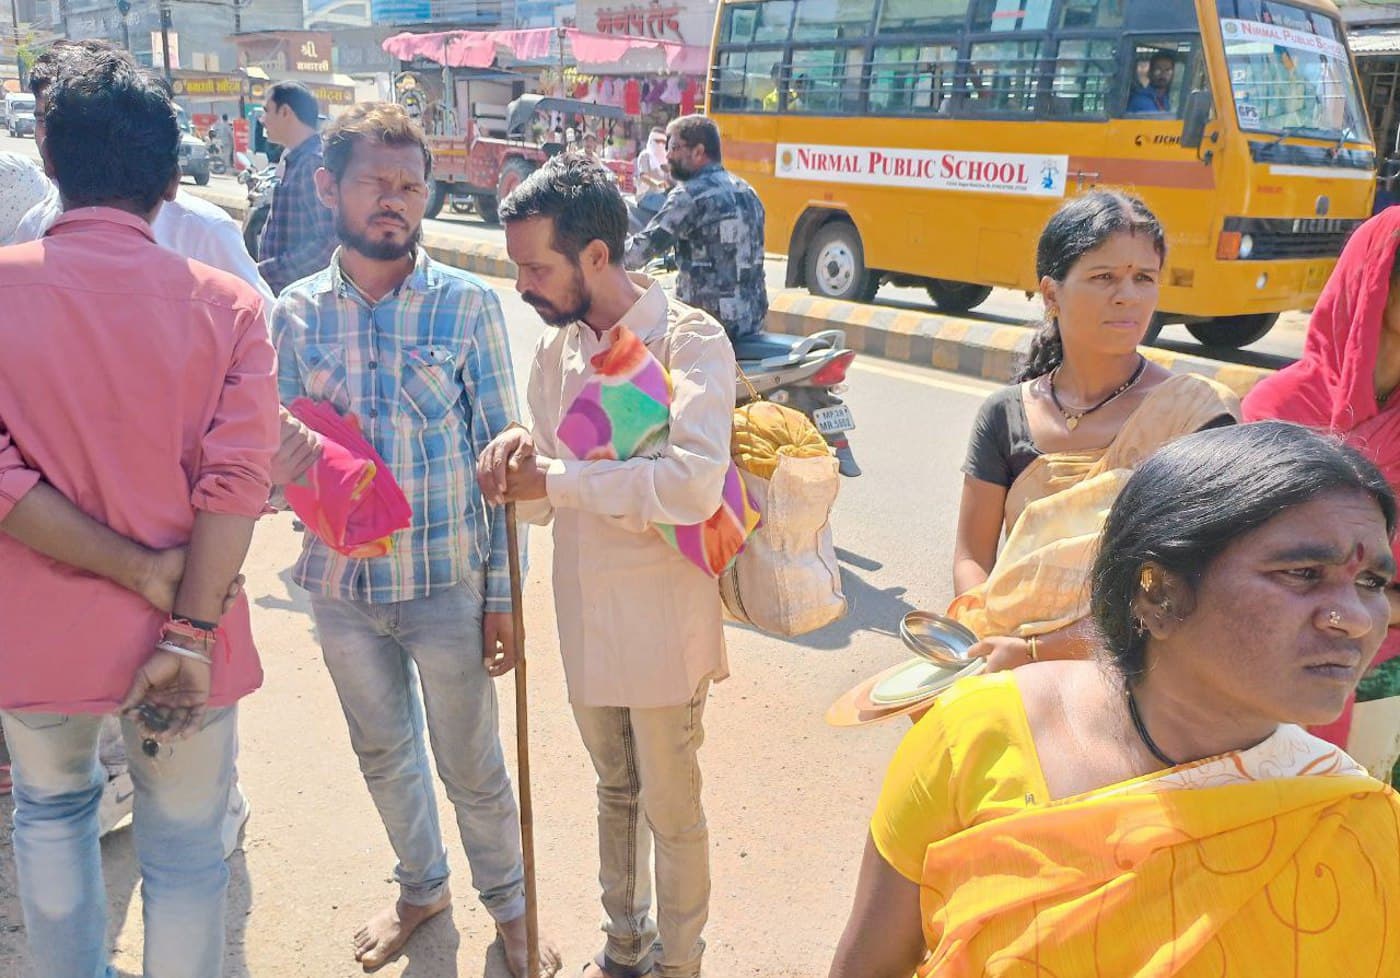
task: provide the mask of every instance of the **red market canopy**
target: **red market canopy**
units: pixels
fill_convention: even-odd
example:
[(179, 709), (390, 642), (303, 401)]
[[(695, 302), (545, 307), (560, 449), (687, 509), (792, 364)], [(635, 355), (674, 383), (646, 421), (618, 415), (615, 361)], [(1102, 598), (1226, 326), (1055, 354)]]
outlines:
[(567, 38), (577, 62), (595, 64), (616, 64), (634, 51), (654, 51), (663, 55), (668, 70), (679, 74), (704, 75), (708, 65), (708, 49), (674, 41), (637, 37), (621, 37), (589, 33), (573, 28), (536, 28), (532, 29), (488, 31), (457, 31), (423, 34), (401, 33), (383, 41), (383, 50), (402, 61), (411, 61), (419, 57), (450, 67), (487, 68), (494, 63), (499, 49), (522, 61), (539, 61), (548, 58), (554, 38)]

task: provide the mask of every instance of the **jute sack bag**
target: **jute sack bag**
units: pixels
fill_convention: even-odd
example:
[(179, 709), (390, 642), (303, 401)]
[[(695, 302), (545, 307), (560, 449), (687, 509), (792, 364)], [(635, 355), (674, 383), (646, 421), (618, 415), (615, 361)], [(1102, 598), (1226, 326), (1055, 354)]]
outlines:
[(848, 609), (835, 552), (830, 516), (839, 488), (838, 464), (820, 434), (803, 414), (770, 402), (756, 401), (735, 409), (732, 453), (746, 487), (757, 502), (762, 516), (761, 524), (719, 580), (724, 607), (734, 619), (771, 634), (790, 638), (814, 631), (844, 617)]

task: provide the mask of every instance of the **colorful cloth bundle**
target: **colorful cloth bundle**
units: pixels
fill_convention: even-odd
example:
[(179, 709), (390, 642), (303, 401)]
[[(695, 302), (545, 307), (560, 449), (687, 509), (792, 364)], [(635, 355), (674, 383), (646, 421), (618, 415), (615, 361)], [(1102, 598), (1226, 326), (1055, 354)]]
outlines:
[(381, 557), (392, 551), (392, 533), (411, 525), (412, 509), (388, 467), (362, 433), (355, 415), (341, 416), (330, 404), (299, 397), (287, 409), (299, 420), (322, 436), (323, 448), (320, 459), (305, 473), (300, 483), (284, 486), (284, 495), (296, 514), (321, 540), (341, 554), (357, 558)]
[[(624, 327), (616, 327), (612, 346), (591, 359), (595, 373), (565, 412), (556, 432), (559, 439), (579, 460), (621, 460), (654, 454), (665, 446), (669, 432), (669, 419), (673, 390), (668, 372), (637, 336)], [(714, 514), (702, 523), (682, 526), (653, 524), (663, 539), (708, 576), (718, 578), (743, 548), (750, 534), (758, 527), (761, 518), (758, 507), (744, 485), (732, 460), (726, 474), (721, 504)]]

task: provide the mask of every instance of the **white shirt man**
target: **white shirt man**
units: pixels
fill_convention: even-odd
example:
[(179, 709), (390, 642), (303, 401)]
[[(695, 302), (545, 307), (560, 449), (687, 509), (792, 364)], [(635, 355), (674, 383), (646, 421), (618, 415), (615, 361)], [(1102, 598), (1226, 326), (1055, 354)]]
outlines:
[[(244, 243), (242, 229), (234, 219), (218, 206), (181, 189), (174, 200), (162, 206), (152, 226), (157, 243), (183, 256), (235, 275), (256, 288), (269, 309), (274, 301), (272, 291), (261, 276)], [(21, 243), (41, 238), (62, 213), (62, 205), (55, 187), (50, 182), (48, 195), (24, 215), (10, 243)]]

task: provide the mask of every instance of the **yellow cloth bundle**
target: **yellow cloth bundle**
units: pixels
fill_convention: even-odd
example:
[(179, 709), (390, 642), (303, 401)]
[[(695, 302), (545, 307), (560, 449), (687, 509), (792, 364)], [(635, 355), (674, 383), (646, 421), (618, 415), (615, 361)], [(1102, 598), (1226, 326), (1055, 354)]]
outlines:
[(830, 456), (830, 450), (825, 440), (810, 421), (801, 413), (769, 401), (756, 401), (734, 409), (731, 454), (739, 468), (765, 479), (771, 479), (781, 457), (808, 458)]

